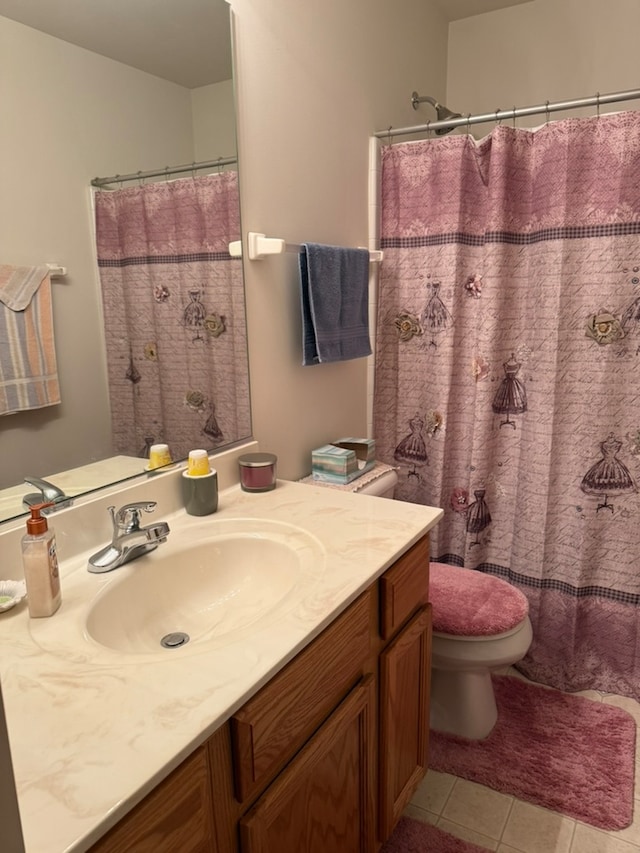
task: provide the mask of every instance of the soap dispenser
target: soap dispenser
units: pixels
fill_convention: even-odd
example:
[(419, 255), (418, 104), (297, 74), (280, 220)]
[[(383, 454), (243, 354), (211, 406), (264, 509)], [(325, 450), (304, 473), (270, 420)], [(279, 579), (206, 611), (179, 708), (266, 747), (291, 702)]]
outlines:
[(41, 515), (41, 510), (51, 504), (46, 503), (30, 506), (31, 517), (27, 521), (27, 532), (22, 539), (22, 554), (29, 613), (30, 617), (47, 617), (53, 615), (58, 609), (61, 603), (61, 592), (54, 531), (48, 527), (47, 519)]

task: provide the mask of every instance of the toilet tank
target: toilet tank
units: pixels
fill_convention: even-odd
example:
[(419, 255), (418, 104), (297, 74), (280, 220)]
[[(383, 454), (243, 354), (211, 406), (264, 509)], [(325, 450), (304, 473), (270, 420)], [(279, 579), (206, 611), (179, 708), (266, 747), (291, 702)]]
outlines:
[(395, 470), (390, 470), (365, 485), (361, 488), (357, 489), (357, 480), (354, 484), (354, 491), (360, 494), (367, 494), (386, 498), (390, 499), (394, 499), (396, 486), (398, 482), (398, 477)]
[(357, 494), (365, 494), (394, 499), (398, 478), (397, 472), (392, 468), (384, 463), (376, 462), (375, 467), (360, 479), (355, 479), (349, 484), (341, 485), (325, 482), (316, 481), (311, 474), (304, 478), (300, 482), (328, 488), (335, 488), (350, 491)]

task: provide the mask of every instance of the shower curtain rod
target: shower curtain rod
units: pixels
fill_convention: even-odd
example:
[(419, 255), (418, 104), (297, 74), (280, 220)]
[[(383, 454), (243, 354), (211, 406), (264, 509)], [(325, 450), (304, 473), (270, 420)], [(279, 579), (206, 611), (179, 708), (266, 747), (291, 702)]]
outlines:
[(472, 124), (515, 119), (521, 117), (594, 106), (598, 109), (601, 105), (640, 98), (640, 89), (632, 90), (603, 94), (572, 100), (557, 102), (550, 102), (540, 105), (518, 108), (514, 107), (509, 110), (498, 109), (492, 113), (463, 116), (459, 118), (437, 121), (433, 121), (423, 125), (400, 128), (391, 128), (372, 134), (379, 139), (387, 139), (391, 137), (461, 127), (466, 127)]
[(159, 170), (141, 171), (124, 175), (118, 175), (107, 177), (97, 177), (90, 181), (92, 187), (101, 187), (110, 184), (163, 176), (168, 180), (173, 174), (188, 172), (228, 165), (232, 165), (237, 163), (237, 158), (233, 157), (221, 157), (215, 160), (195, 162), (188, 164), (164, 168)]

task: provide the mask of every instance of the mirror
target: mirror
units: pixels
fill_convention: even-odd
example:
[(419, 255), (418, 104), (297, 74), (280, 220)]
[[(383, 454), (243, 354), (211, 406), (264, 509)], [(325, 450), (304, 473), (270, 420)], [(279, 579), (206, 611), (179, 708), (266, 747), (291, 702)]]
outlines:
[[(174, 166), (236, 157), (229, 7), (223, 0), (181, 0), (150, 9), (148, 0), (130, 0), (125, 4), (86, 4), (85, 0), (53, 0), (27, 5), (20, 0), (0, 0), (0, 34), (5, 45), (8, 99), (5, 132), (0, 140), (0, 159), (7, 167), (3, 174), (2, 227), (0, 231), (0, 264), (33, 265), (48, 262), (66, 267), (67, 274), (51, 283), (60, 404), (0, 416), (0, 521), (24, 514), (23, 496), (38, 489), (23, 483), (26, 476), (49, 480), (71, 497), (144, 473), (143, 442), (124, 451), (117, 447), (112, 426), (102, 294), (96, 258), (92, 178), (165, 170), (158, 180), (187, 181), (193, 176), (222, 173), (221, 165), (201, 172), (171, 173)], [(234, 259), (241, 301), (238, 317), (223, 317), (228, 330), (235, 323), (234, 361), (242, 365), (243, 377), (237, 381), (239, 417), (227, 428), (200, 430), (197, 445), (212, 451), (251, 436), (241, 259)], [(199, 296), (181, 288), (182, 311)], [(153, 179), (108, 185), (113, 189), (136, 187)], [(184, 418), (193, 417), (194, 407), (184, 404)], [(164, 442), (163, 430), (148, 438)], [(214, 340), (226, 341), (227, 331)], [(239, 230), (228, 241), (240, 239)], [(185, 335), (194, 332), (185, 324)]]

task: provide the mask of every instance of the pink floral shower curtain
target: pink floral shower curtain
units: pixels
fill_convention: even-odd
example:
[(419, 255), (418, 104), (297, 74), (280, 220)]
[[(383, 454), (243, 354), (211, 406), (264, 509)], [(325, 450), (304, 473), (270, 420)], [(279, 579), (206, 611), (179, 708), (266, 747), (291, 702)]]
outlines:
[(174, 459), (184, 458), (190, 450), (199, 447), (210, 448), (251, 435), (244, 297), (241, 261), (228, 256), (228, 242), (240, 238), (237, 172), (216, 174), (95, 193), (97, 246), (105, 324), (114, 452), (146, 458), (151, 443), (168, 443)]
[(383, 149), (381, 243), (384, 253), (379, 292), (374, 427), (380, 457), (400, 468), (400, 499), (444, 507), (445, 517), (432, 533), (432, 558), (498, 575), (521, 588), (529, 598), (535, 642), (520, 669), (532, 679), (570, 691), (592, 688), (640, 697), (640, 123), (640, 112), (552, 122), (533, 132), (499, 125), (480, 143), (465, 135), (396, 145)]

